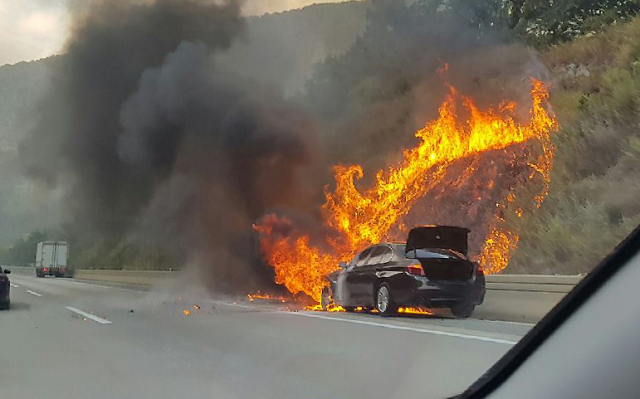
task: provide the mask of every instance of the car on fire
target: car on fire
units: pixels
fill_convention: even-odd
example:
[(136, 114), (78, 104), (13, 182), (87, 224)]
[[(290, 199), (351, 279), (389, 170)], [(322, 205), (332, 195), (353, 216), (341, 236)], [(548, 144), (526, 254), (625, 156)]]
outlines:
[(479, 264), (468, 259), (468, 234), (470, 230), (462, 227), (446, 226), (421, 226), (410, 230), (406, 243), (381, 243), (370, 246), (357, 255), (348, 263), (342, 262), (339, 270), (328, 276), (329, 286), (322, 291), (322, 306), (325, 310), (332, 302), (351, 312), (358, 307), (375, 310), (382, 316), (389, 316), (395, 314), (399, 307), (450, 308), (454, 316), (464, 318), (471, 316), (476, 306), (483, 302), (486, 290), (486, 285), (483, 271)]
[(0, 309), (9, 309), (10, 305), (10, 283), (9, 279), (7, 275), (11, 273), (9, 269), (4, 269), (0, 264)]

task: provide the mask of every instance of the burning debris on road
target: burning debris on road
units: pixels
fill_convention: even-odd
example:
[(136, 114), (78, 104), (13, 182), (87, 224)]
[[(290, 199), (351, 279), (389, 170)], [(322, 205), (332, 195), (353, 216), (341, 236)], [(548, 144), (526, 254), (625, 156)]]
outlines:
[(287, 302), (287, 298), (280, 296), (275, 296), (259, 292), (255, 292), (257, 293), (247, 295), (247, 299), (252, 302), (256, 300), (276, 301), (278, 302), (285, 303)]
[[(431, 310), (425, 308), (409, 307), (398, 307), (398, 314), (423, 315), (435, 315)], [(331, 304), (327, 307), (326, 311), (331, 313), (336, 312), (345, 312), (347, 311), (344, 307), (333, 304)], [(366, 312), (374, 314), (378, 312), (374, 309), (370, 309), (362, 307), (357, 307), (352, 310), (357, 313)], [(323, 311), (322, 306), (320, 305), (313, 305), (305, 308), (305, 310), (314, 311)]]

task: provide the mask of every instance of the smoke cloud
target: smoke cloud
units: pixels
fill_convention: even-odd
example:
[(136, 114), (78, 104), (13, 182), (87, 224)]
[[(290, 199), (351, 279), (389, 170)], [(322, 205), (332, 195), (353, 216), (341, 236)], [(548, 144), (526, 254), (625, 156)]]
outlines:
[(66, 218), (77, 236), (85, 240), (132, 240), (162, 247), (183, 262), (198, 265), (205, 273), (207, 283), (217, 289), (250, 288), (269, 279), (261, 269), (252, 269), (255, 254), (251, 224), (267, 209), (293, 205), (304, 197), (297, 191), (297, 172), (309, 159), (313, 128), (305, 116), (273, 93), (237, 79), (230, 72), (216, 69), (215, 54), (228, 48), (243, 31), (244, 25), (238, 2), (229, 1), (222, 4), (193, 0), (158, 0), (127, 5), (109, 1), (95, 1), (76, 14), (73, 31), (49, 98), (43, 103), (41, 120), (21, 146), (21, 154), (26, 168), (31, 175), (54, 186), (66, 188)]

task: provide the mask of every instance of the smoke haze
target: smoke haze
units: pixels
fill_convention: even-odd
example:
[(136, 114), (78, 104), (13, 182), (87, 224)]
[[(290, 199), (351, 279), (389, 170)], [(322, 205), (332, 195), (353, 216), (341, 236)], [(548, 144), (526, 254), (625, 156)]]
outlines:
[(140, 240), (163, 246), (188, 263), (198, 263), (215, 272), (210, 275), (212, 284), (219, 280), (233, 286), (234, 278), (248, 275), (246, 254), (251, 254), (251, 224), (267, 208), (290, 205), (302, 198), (295, 190), (296, 171), (309, 157), (309, 141), (314, 132), (305, 116), (267, 91), (237, 81), (232, 74), (217, 70), (211, 54), (228, 48), (244, 27), (238, 2), (228, 2), (218, 5), (203, 1), (160, 0), (130, 5), (97, 1), (78, 14), (62, 65), (56, 72), (56, 79), (39, 124), (21, 146), (25, 167), (31, 175), (53, 186), (66, 186), (66, 218), (83, 239)]

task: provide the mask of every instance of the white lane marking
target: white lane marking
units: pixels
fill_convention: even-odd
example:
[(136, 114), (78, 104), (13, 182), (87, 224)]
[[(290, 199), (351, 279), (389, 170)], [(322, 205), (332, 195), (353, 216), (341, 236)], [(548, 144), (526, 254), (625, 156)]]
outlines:
[(38, 293), (31, 290), (26, 290), (26, 292), (35, 296), (39, 297), (43, 296), (42, 295)]
[(514, 345), (518, 342), (508, 340), (474, 335), (457, 333), (435, 330), (426, 329), (389, 324), (385, 324), (367, 321), (344, 318), (339, 318), (307, 313), (301, 312), (281, 312), (286, 314), (303, 316), (307, 317), (323, 319), (346, 322), (392, 329), (409, 331), (423, 333), (461, 338), (478, 340), (488, 342), (512, 345)]
[(108, 320), (101, 318), (89, 313), (83, 311), (73, 307), (64, 307), (67, 309), (99, 323), (102, 324), (111, 324), (112, 322)]
[(15, 284), (11, 283), (10, 282), (11, 287), (15, 288), (19, 288), (19, 286)]
[(523, 326), (532, 327), (536, 325), (535, 323), (517, 322), (512, 321), (492, 320), (480, 319), (476, 319), (483, 322), (495, 323), (506, 324), (519, 325)]

